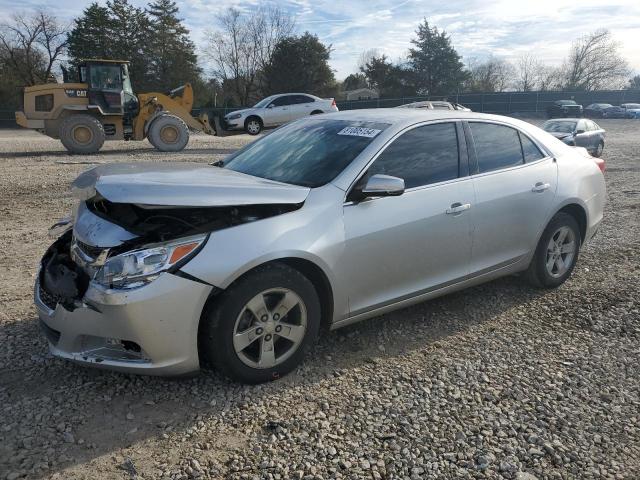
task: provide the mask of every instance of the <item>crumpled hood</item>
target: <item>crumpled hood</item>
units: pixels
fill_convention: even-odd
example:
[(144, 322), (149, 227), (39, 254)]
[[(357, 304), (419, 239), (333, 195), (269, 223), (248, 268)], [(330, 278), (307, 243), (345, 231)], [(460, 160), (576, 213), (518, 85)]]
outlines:
[(559, 139), (563, 139), (567, 137), (572, 135), (571, 133), (561, 132), (547, 132), (549, 133), (555, 137)]
[(82, 173), (72, 184), (73, 189), (77, 196), (84, 200), (91, 198), (97, 192), (111, 202), (148, 205), (210, 207), (236, 205), (298, 204), (304, 202), (310, 190), (309, 188), (267, 180), (226, 169), (198, 163), (120, 163), (100, 166)]

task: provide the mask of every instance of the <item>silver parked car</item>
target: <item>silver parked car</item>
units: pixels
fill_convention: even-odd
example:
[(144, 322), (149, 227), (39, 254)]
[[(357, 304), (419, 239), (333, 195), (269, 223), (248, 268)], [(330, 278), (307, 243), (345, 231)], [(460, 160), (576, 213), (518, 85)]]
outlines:
[(289, 94), (279, 94), (270, 96), (262, 100), (251, 108), (234, 111), (224, 117), (227, 130), (243, 130), (252, 135), (256, 135), (261, 132), (263, 128), (279, 126), (288, 122), (307, 116), (338, 111), (334, 98), (324, 99), (308, 94), (293, 93)]
[(416, 111), (409, 108), (350, 111), (303, 119), (283, 127), (234, 153), (220, 167), (200, 164), (120, 164), (99, 166), (82, 174), (72, 185), (79, 199), (73, 218), (54, 227), (62, 234), (44, 255), (35, 288), (35, 303), (53, 354), (84, 364), (131, 372), (170, 375), (196, 371), (204, 362), (243, 382), (259, 382), (275, 379), (296, 367), (324, 324), (333, 329), (505, 275), (523, 271), (534, 286), (552, 288), (561, 285), (573, 271), (582, 244), (593, 236), (602, 220), (605, 197), (605, 179), (596, 164), (537, 127), (512, 118), (455, 111)]
[(403, 108), (422, 109), (431, 110), (435, 109), (444, 110), (450, 110), (471, 111), (471, 109), (460, 104), (447, 102), (448, 101), (420, 101), (402, 105), (395, 108)]
[(554, 119), (546, 121), (541, 127), (546, 131), (566, 144), (572, 146), (584, 147), (591, 154), (596, 157), (601, 157), (605, 144), (605, 130), (593, 121), (588, 119), (574, 118), (565, 118), (563, 119)]

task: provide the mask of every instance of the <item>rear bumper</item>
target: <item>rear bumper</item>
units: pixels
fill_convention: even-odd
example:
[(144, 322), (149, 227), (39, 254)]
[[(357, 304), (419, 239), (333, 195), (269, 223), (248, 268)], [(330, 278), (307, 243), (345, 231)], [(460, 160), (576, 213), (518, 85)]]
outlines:
[(40, 287), (40, 279), (36, 282), (34, 296), (42, 330), (48, 340), (51, 353), (56, 356), (89, 366), (141, 374), (174, 376), (197, 371), (199, 367), (197, 343), (198, 327), (202, 310), (211, 291), (211, 286), (166, 273), (146, 286), (128, 291), (105, 289), (91, 282), (82, 300), (71, 310), (52, 300), (50, 295)]

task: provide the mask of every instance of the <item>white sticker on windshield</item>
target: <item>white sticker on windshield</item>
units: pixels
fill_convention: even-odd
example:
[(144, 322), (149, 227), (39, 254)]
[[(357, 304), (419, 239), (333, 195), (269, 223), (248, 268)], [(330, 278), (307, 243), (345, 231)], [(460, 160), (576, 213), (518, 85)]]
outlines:
[(363, 137), (372, 138), (382, 131), (381, 130), (361, 127), (346, 127), (337, 133), (339, 135), (356, 136)]

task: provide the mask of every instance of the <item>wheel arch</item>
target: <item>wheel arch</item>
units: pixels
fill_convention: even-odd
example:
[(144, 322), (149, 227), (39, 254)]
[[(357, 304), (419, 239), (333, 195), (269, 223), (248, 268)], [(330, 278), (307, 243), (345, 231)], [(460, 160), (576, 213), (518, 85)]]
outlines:
[(296, 270), (309, 279), (313, 285), (319, 297), (321, 307), (322, 325), (328, 329), (332, 323), (335, 308), (334, 301), (334, 294), (332, 284), (323, 268), (316, 263), (306, 258), (291, 256), (284, 256), (259, 263), (246, 270), (236, 277), (224, 288), (214, 288), (206, 302), (201, 315), (200, 323), (202, 323), (203, 316), (207, 314), (210, 309), (215, 307), (216, 299), (223, 291), (228, 289), (239, 281), (257, 270), (273, 264), (281, 264)]
[(324, 113), (322, 110), (317, 109), (313, 110), (310, 114), (311, 115), (321, 114)]
[(554, 216), (558, 213), (565, 213), (571, 215), (576, 221), (580, 229), (581, 243), (584, 243), (586, 239), (587, 228), (588, 222), (586, 209), (581, 205), (577, 203), (568, 203), (558, 210), (554, 215)]
[(246, 117), (246, 118), (244, 122), (245, 129), (247, 124), (251, 119), (257, 119), (261, 124), (264, 128), (264, 120), (260, 115), (256, 113), (253, 113)]

